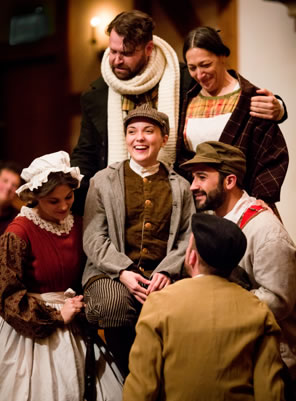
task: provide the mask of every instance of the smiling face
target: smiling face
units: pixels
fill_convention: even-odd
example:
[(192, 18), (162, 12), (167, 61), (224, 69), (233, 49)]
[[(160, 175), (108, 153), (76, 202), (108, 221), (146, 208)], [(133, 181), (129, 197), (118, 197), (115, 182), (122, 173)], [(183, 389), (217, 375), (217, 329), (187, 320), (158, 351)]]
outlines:
[(110, 34), (109, 43), (110, 52), (109, 55), (109, 62), (112, 70), (118, 79), (125, 80), (131, 79), (135, 76), (145, 67), (152, 52), (153, 46), (152, 40), (145, 45), (136, 47), (135, 49), (129, 49), (125, 47), (123, 41), (124, 37), (117, 34), (117, 32), (113, 29)]
[(59, 223), (63, 220), (69, 215), (71, 206), (72, 206), (74, 199), (74, 193), (72, 188), (68, 185), (57, 185), (54, 190), (47, 195), (43, 197), (38, 199), (37, 209), (40, 217), (48, 221)]
[(193, 171), (193, 180), (190, 188), (193, 194), (195, 201), (197, 211), (213, 210), (215, 211), (222, 206), (226, 198), (226, 194), (223, 183), (224, 181), (224, 177), (220, 176), (219, 172), (215, 169), (205, 164), (198, 164)]
[(136, 118), (131, 120), (127, 126), (126, 133), (126, 142), (128, 151), (132, 159), (137, 163), (143, 167), (147, 167), (152, 166), (157, 163), (157, 159), (160, 148), (164, 146), (168, 139), (168, 135), (162, 135), (160, 127), (151, 121), (147, 119), (142, 118), (140, 119)]
[(216, 96), (220, 92), (223, 87), (225, 75), (227, 72), (225, 68), (225, 56), (218, 56), (213, 53), (201, 48), (190, 48), (186, 53), (186, 59), (189, 72), (192, 78), (196, 80), (201, 86), (205, 90), (212, 96)]

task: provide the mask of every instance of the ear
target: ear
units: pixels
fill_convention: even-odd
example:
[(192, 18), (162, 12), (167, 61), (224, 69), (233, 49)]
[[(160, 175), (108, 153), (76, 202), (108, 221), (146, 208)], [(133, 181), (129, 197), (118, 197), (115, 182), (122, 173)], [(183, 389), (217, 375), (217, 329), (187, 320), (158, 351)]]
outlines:
[(221, 64), (224, 65), (226, 64), (226, 56), (224, 55), (219, 55), (218, 57), (220, 61)]
[(166, 144), (168, 140), (169, 136), (167, 134), (163, 136), (163, 142), (161, 146), (164, 147)]
[(189, 256), (189, 263), (192, 268), (195, 266), (197, 259), (197, 253), (195, 249), (191, 249)]
[(196, 266), (195, 264), (197, 256), (196, 251), (189, 247), (188, 247), (186, 251), (185, 259), (184, 264), (185, 269), (188, 275), (191, 277), (197, 274), (196, 271)]
[(185, 257), (184, 264), (186, 271), (190, 277), (194, 275), (194, 272), (193, 274), (195, 258), (194, 253), (194, 249), (192, 245), (193, 245), (194, 241), (193, 233), (190, 234), (190, 235), (188, 247), (187, 246)]
[(152, 40), (150, 41), (146, 44), (145, 49), (146, 56), (149, 56), (147, 57), (151, 56), (152, 52), (152, 51), (154, 47), (153, 41)]
[(236, 185), (237, 181), (237, 179), (236, 175), (232, 174), (226, 176), (223, 184), (225, 189), (229, 190), (233, 189)]

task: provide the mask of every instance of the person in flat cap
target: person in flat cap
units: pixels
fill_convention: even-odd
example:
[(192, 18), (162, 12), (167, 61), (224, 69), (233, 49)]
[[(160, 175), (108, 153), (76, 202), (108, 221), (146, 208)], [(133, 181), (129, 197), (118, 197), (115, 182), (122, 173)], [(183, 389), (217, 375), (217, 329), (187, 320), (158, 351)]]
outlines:
[[(194, 121), (197, 113), (194, 100), (201, 88), (192, 68), (184, 57), (185, 63), (179, 62), (177, 54), (170, 44), (153, 33), (156, 25), (151, 16), (139, 10), (131, 10), (118, 13), (105, 29), (109, 39), (109, 45), (102, 54), (100, 77), (81, 95), (81, 112), (82, 116), (80, 136), (71, 156), (71, 165), (79, 166), (84, 177), (74, 203), (75, 209), (82, 215), (90, 178), (97, 172), (116, 162), (124, 161), (128, 156), (124, 136), (123, 120), (128, 112), (144, 103), (148, 103), (153, 107), (165, 113), (169, 116), (171, 126), (169, 140), (165, 148), (160, 153), (160, 160), (168, 164), (172, 164), (187, 155), (188, 150), (178, 146), (179, 142), (183, 142), (184, 122), (190, 117)], [(275, 123), (265, 119), (283, 122), (287, 117), (286, 107), (279, 97), (264, 89), (256, 93), (257, 88), (240, 76), (237, 82), (225, 69), (225, 57), (213, 54), (215, 67), (209, 66), (195, 69), (202, 72), (203, 80), (222, 84), (222, 89), (229, 88), (229, 77), (231, 81), (231, 93), (218, 99), (209, 100), (212, 118), (198, 119), (197, 126), (203, 128), (202, 120), (207, 120), (214, 128), (211, 136), (219, 133), (223, 130), (222, 140), (235, 141), (252, 148), (259, 159), (264, 154), (270, 154), (269, 160), (276, 157), (280, 165), (273, 168), (272, 176), (277, 178), (269, 186), (279, 188), (286, 166), (286, 148), (282, 142)], [(189, 36), (184, 45), (189, 52), (188, 44), (195, 47), (196, 41)], [(188, 100), (193, 101), (193, 117), (191, 103), (186, 114)], [(232, 83), (236, 81), (236, 87), (232, 89)], [(255, 134), (257, 140), (251, 144)], [(183, 109), (184, 118), (179, 116)], [(208, 111), (208, 107), (200, 107), (204, 110)], [(223, 128), (229, 118), (227, 128)], [(253, 116), (258, 118), (249, 117), (250, 111)]]
[(283, 367), (279, 352), (278, 341), (280, 330), (269, 307), (254, 295), (226, 278), (243, 256), (246, 248), (246, 237), (235, 223), (217, 216), (202, 213), (192, 215), (192, 232), (186, 254), (185, 265), (190, 278), (185, 278), (157, 293), (150, 294), (143, 307), (136, 328), (136, 337), (130, 353), (130, 372), (123, 386), (123, 401), (145, 401), (180, 400), (184, 401), (235, 400), (265, 401), (270, 400), (284, 400), (284, 385), (281, 377)]
[[(71, 167), (69, 154), (61, 150), (34, 159), (30, 165), (22, 170), (21, 177), (25, 183), (15, 191), (25, 204), (0, 238), (0, 375), (1, 399), (17, 401), (30, 400), (55, 401), (81, 401), (88, 390), (85, 384), (85, 363), (87, 347), (84, 340), (88, 323), (83, 317), (84, 304), (81, 285), (81, 281), (85, 260), (82, 245), (82, 218), (72, 214), (71, 209), (74, 199), (74, 191), (79, 187), (82, 176), (78, 167)], [(122, 397), (122, 378), (118, 369), (115, 374), (116, 365), (111, 366), (103, 353), (97, 348), (98, 365), (93, 373), (97, 396), (96, 400), (107, 400), (120, 401)]]
[(289, 368), (292, 378), (296, 385), (296, 295), (295, 291), (296, 285), (296, 250), (295, 245), (282, 223), (271, 211), (258, 203), (256, 198), (249, 196), (244, 187), (244, 179), (247, 174), (245, 155), (236, 147), (217, 141), (208, 141), (197, 146), (195, 156), (181, 166), (192, 173), (193, 179), (191, 187), (195, 200), (197, 212), (212, 210), (218, 215), (233, 222), (239, 226), (247, 237), (248, 243), (246, 252), (239, 264), (249, 276), (251, 284), (251, 291), (261, 300), (267, 303), (274, 314), (282, 330), (281, 345), (281, 354), (284, 361)]
[(122, 162), (114, 163), (98, 173), (91, 179), (86, 201), (84, 216), (84, 231), (83, 240), (87, 261), (83, 277), (83, 281), (87, 318), (94, 326), (103, 328), (106, 342), (125, 375), (128, 371), (128, 356), (135, 334), (135, 327), (141, 308), (150, 293), (161, 290), (180, 277), (190, 232), (190, 218), (195, 209), (193, 199), (188, 181), (158, 161), (159, 153), (167, 143), (169, 132), (169, 120), (167, 115), (145, 104), (129, 112), (124, 122), (126, 144), (130, 158)]

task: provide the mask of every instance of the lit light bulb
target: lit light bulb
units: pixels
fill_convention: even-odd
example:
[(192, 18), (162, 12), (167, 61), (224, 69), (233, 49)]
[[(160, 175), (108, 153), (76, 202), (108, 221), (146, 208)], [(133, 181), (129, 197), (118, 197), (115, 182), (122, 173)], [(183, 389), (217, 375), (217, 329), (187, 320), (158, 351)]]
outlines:
[(90, 20), (91, 30), (91, 42), (92, 44), (96, 44), (97, 42), (97, 35), (96, 28), (100, 23), (100, 18), (96, 16)]
[(93, 27), (97, 27), (100, 23), (100, 18), (96, 16), (94, 17), (90, 20), (90, 25)]

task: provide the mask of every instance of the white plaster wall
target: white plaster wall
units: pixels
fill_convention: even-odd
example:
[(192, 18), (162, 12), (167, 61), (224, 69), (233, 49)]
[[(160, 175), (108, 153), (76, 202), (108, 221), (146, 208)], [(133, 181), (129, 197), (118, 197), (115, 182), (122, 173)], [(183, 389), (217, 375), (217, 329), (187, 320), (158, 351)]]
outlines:
[(296, 115), (295, 105), (296, 91), (296, 20), (288, 15), (288, 8), (283, 3), (261, 0), (238, 0), (238, 68), (240, 73), (250, 81), (259, 87), (266, 88), (278, 94), (284, 99), (288, 109), (289, 116), (287, 121), (280, 125), (289, 149), (290, 161), (288, 172), (281, 190), (281, 200), (277, 205), (284, 223), (292, 238), (296, 243)]

